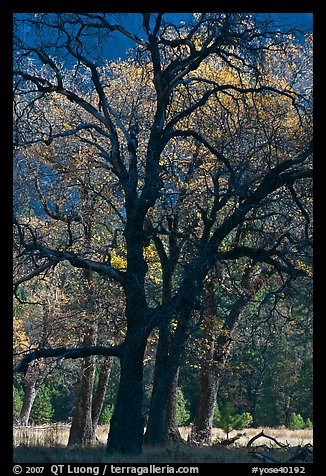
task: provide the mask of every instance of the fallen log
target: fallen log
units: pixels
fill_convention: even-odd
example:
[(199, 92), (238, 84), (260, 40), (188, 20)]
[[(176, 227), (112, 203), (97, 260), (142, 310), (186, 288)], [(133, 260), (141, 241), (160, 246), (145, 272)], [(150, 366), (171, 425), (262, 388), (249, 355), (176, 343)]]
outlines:
[(247, 448), (251, 447), (252, 443), (258, 439), (262, 437), (269, 439), (276, 443), (279, 447), (283, 448), (287, 448), (290, 446), (287, 444), (285, 444), (278, 441), (275, 438), (264, 433), (264, 431), (261, 431), (261, 432), (250, 439), (247, 444)]

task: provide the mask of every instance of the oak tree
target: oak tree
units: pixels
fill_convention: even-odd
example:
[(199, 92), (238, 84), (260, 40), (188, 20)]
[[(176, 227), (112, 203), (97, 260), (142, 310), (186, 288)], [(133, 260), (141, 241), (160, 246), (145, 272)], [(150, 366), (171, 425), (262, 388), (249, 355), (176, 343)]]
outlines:
[[(126, 334), (117, 345), (86, 345), (75, 348), (65, 346), (39, 348), (22, 359), (14, 370), (24, 372), (32, 361), (44, 357), (78, 358), (99, 355), (119, 357), (121, 371), (117, 402), (110, 426), (108, 450), (123, 453), (141, 453), (143, 434), (142, 400), (143, 396), (143, 361), (148, 338), (153, 329), (173, 326), (172, 346), (168, 352), (170, 366), (167, 376), (158, 371), (155, 393), (159, 387), (166, 392), (174, 377), (188, 339), (201, 318), (200, 301), (205, 279), (217, 262), (226, 263), (249, 258), (275, 269), (280, 275), (295, 278), (306, 273), (305, 249), (310, 246), (311, 222), (305, 205), (310, 178), (312, 153), (309, 92), (296, 86), (300, 79), (300, 60), (296, 66), (296, 81), (275, 81), (270, 68), (270, 58), (278, 58), (279, 63), (289, 65), (298, 43), (291, 30), (286, 31), (269, 21), (248, 14), (196, 13), (188, 25), (174, 25), (162, 14), (141, 13), (141, 35), (135, 34), (111, 14), (93, 13), (74, 14), (40, 13), (17, 15), (15, 19), (15, 146), (20, 154), (48, 155), (58, 173), (46, 183), (48, 190), (57, 182), (56, 192), (63, 200), (54, 204), (41, 198), (43, 204), (62, 224), (64, 240), (39, 234), (29, 225), (15, 218), (16, 231), (22, 255), (30, 260), (30, 270), (24, 279), (32, 278), (63, 261), (116, 283), (123, 295), (125, 306)], [(87, 247), (79, 237), (86, 218), (75, 206), (81, 193), (79, 179), (84, 183), (96, 202), (93, 211), (98, 227), (104, 218), (103, 243), (109, 248), (118, 239), (125, 251), (125, 266), (117, 266), (112, 259), (104, 260), (99, 246)], [(152, 239), (160, 258), (165, 294), (155, 305), (149, 301), (148, 290), (149, 265), (144, 251)], [(105, 59), (113, 33), (125, 36), (135, 42), (135, 54), (127, 61), (110, 65)], [(303, 217), (294, 234), (285, 211), (290, 202)], [(36, 180), (45, 167), (35, 167), (36, 186), (44, 197), (45, 184)], [(247, 232), (263, 237), (260, 241), (240, 239), (243, 226)], [(65, 112), (59, 119), (52, 114), (52, 101), (56, 101)], [(105, 220), (105, 210), (114, 211), (115, 222)], [(175, 218), (174, 207), (179, 198), (183, 208)], [(85, 160), (91, 171), (85, 182), (83, 172)], [(172, 216), (160, 216), (160, 210), (169, 206)], [(162, 411), (156, 433), (160, 432), (165, 419)], [(300, 260), (295, 256), (298, 244), (302, 244)], [(265, 107), (255, 107), (259, 97)], [(284, 124), (292, 120), (291, 131)]]

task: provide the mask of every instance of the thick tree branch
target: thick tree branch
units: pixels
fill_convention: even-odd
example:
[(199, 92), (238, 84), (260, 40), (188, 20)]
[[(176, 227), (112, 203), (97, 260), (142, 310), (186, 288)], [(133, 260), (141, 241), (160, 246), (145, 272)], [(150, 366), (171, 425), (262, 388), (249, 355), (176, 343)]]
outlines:
[(37, 359), (55, 357), (69, 359), (81, 358), (94, 355), (109, 356), (113, 356), (120, 357), (123, 349), (123, 344), (113, 346), (102, 346), (98, 345), (92, 346), (87, 346), (72, 348), (63, 347), (55, 348), (48, 348), (38, 349), (25, 355), (19, 363), (13, 368), (13, 372), (26, 374), (30, 363)]

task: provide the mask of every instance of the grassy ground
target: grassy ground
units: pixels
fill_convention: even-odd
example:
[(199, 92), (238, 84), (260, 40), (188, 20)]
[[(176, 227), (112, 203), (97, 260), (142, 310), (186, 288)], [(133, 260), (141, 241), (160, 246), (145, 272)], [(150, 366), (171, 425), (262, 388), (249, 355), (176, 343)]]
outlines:
[[(289, 448), (280, 448), (270, 440), (262, 437), (254, 442), (253, 448), (247, 450), (246, 445), (250, 438), (260, 432), (261, 428), (242, 430), (243, 436), (231, 447), (225, 447), (218, 445), (207, 447), (196, 447), (188, 445), (175, 445), (157, 449), (145, 447), (142, 455), (132, 459), (118, 455), (108, 455), (105, 448), (108, 430), (107, 426), (99, 427), (97, 432), (98, 442), (93, 447), (73, 448), (66, 447), (69, 433), (69, 426), (53, 425), (47, 428), (14, 428), (14, 463), (21, 463), (136, 463), (227, 463), (260, 463), (252, 453), (257, 451), (271, 457), (278, 462), (285, 462), (298, 452), (299, 447), (313, 443), (312, 430), (296, 430), (264, 428), (264, 433), (275, 438), (281, 442), (289, 444)], [(220, 429), (214, 429), (214, 438), (216, 443), (226, 437)], [(185, 440), (189, 433), (189, 428), (181, 428), (181, 434)], [(256, 447), (262, 444), (266, 445), (263, 449)], [(235, 436), (235, 432), (229, 436)]]

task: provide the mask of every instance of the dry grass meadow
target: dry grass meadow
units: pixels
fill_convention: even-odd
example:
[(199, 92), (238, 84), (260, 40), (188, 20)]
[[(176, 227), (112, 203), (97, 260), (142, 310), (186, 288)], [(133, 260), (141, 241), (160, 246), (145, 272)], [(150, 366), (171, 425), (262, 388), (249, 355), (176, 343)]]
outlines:
[[(290, 430), (286, 428), (250, 428), (241, 431), (242, 436), (231, 446), (226, 447), (217, 443), (225, 439), (225, 435), (221, 429), (214, 429), (213, 433), (214, 441), (212, 446), (198, 447), (185, 444), (169, 446), (157, 449), (145, 447), (142, 455), (135, 458), (122, 457), (118, 455), (107, 455), (106, 450), (106, 442), (108, 431), (108, 426), (99, 426), (97, 433), (97, 442), (94, 446), (68, 448), (69, 425), (58, 424), (42, 427), (15, 427), (13, 432), (14, 448), (14, 463), (21, 463), (148, 463), (254, 463), (265, 462), (257, 460), (257, 452), (271, 458), (276, 462), (284, 463), (294, 458), (293, 462), (301, 462), (297, 456), (303, 448), (310, 448), (313, 443), (313, 437), (312, 430)], [(254, 442), (251, 448), (246, 447), (248, 441), (263, 430), (265, 434), (274, 438), (279, 442), (289, 446), (283, 449), (270, 439), (261, 437)], [(189, 428), (180, 428), (181, 436), (186, 440), (190, 430)], [(229, 437), (235, 436), (238, 432), (232, 432)]]

